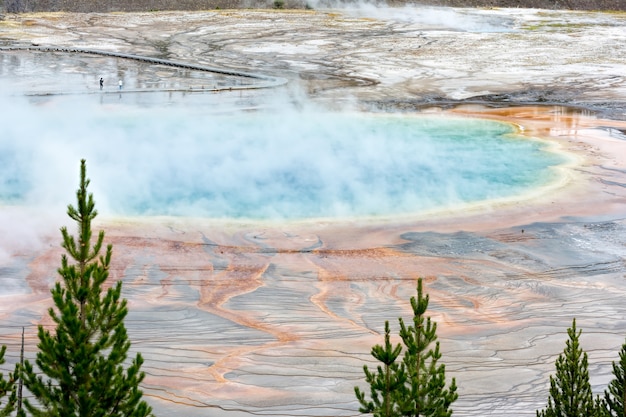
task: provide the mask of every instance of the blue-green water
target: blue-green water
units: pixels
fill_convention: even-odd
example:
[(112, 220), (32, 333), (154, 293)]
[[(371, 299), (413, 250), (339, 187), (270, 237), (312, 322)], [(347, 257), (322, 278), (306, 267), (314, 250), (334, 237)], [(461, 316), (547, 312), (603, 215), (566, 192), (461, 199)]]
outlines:
[(77, 185), (79, 160), (86, 157), (91, 186), (100, 212), (112, 215), (162, 215), (265, 219), (295, 219), (327, 217), (392, 216), (517, 195), (555, 180), (557, 174), (553, 167), (564, 162), (563, 157), (546, 151), (544, 143), (517, 136), (510, 124), (486, 120), (432, 116), (364, 114), (298, 110), (214, 113), (186, 108), (146, 108), (118, 105), (79, 105), (65, 102), (34, 105), (22, 103), (2, 113), (0, 121), (5, 128), (0, 141), (0, 159), (3, 174), (0, 180), (0, 197), (4, 202), (24, 204), (71, 203)]

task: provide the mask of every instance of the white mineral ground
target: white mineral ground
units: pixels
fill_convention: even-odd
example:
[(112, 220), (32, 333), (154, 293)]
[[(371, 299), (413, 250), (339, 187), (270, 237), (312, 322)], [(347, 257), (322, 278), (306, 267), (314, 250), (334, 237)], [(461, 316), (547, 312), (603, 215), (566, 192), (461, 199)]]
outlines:
[[(497, 108), (472, 104), (446, 110), (436, 105), (427, 110), (512, 121), (523, 127), (526, 134), (544, 138), (577, 157), (558, 186), (522, 199), (477, 205), (459, 211), (366, 222), (237, 223), (184, 218), (98, 219), (114, 248), (113, 279), (122, 279), (131, 310), (127, 322), (133, 350), (144, 353), (145, 396), (159, 416), (358, 416), (353, 386), (364, 386), (363, 364), (376, 365), (369, 354), (372, 345), (382, 342), (381, 330), (388, 319), (397, 330), (397, 317), (411, 318), (409, 299), (415, 292), (416, 277), (425, 276), (430, 300), (429, 314), (436, 320), (448, 377), (456, 377), (460, 397), (453, 407), (457, 416), (530, 416), (546, 404), (549, 378), (573, 317), (583, 331), (582, 344), (589, 354), (591, 381), (596, 392), (603, 392), (626, 334), (626, 266), (626, 139), (619, 131), (626, 128), (626, 70), (626, 14), (562, 12), (516, 9), (481, 10), (416, 8), (307, 11), (218, 11), (174, 13), (9, 15), (0, 24), (0, 38), (4, 45), (31, 44), (80, 47), (152, 56), (286, 77), (312, 101), (397, 107), (434, 100), (461, 100), (479, 96), (509, 94), (512, 101), (547, 99), (611, 112), (610, 119), (550, 106)], [(1, 342), (9, 344), (9, 361), (15, 361), (22, 326), (27, 326), (27, 354), (32, 357), (36, 343), (34, 324), (50, 324), (46, 311), (50, 304), (49, 289), (61, 256), (59, 233), (42, 227), (42, 245), (15, 244), (0, 266), (5, 284), (0, 289)], [(70, 88), (97, 89), (95, 72), (81, 85), (63, 83), (64, 77), (34, 81), (15, 76), (12, 86), (28, 92)], [(14, 213), (2, 209), (3, 240), (18, 241)], [(162, 85), (185, 86), (185, 81), (163, 71)], [(142, 74), (138, 71), (130, 83), (140, 88)]]

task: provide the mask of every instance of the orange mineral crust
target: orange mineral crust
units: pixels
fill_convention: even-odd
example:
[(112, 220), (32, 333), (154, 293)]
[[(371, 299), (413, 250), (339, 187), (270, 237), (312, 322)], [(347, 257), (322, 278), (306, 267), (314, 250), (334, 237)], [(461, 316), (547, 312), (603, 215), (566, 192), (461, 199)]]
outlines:
[[(582, 341), (594, 366), (593, 383), (601, 386), (610, 375), (610, 364), (625, 336), (618, 317), (623, 317), (625, 230), (626, 141), (618, 133), (624, 123), (569, 113), (560, 108), (521, 107), (495, 110), (472, 106), (453, 109), (449, 114), (498, 119), (516, 123), (524, 134), (551, 142), (556, 151), (569, 153), (572, 162), (563, 168), (563, 181), (547, 191), (509, 201), (489, 202), (452, 211), (394, 219), (282, 222), (242, 222), (187, 218), (100, 218), (97, 227), (103, 229), (114, 250), (110, 280), (122, 280), (130, 311), (127, 324), (134, 349), (145, 355), (145, 394), (160, 415), (201, 415), (208, 409), (220, 415), (245, 415), (261, 413), (293, 415), (355, 415), (354, 385), (363, 385), (362, 364), (375, 365), (368, 351), (382, 340), (381, 332), (387, 319), (397, 331), (397, 317), (410, 318), (409, 298), (415, 294), (416, 277), (424, 277), (430, 300), (429, 313), (437, 323), (448, 375), (457, 379), (460, 397), (454, 410), (461, 415), (478, 415), (496, 402), (511, 415), (525, 415), (542, 404), (548, 378), (565, 339), (565, 331), (574, 316), (583, 330)], [(22, 324), (26, 326), (26, 352), (32, 357), (36, 343), (35, 325), (51, 326), (45, 310), (50, 306), (48, 291), (61, 255), (57, 236), (50, 234), (39, 250), (18, 254), (8, 263), (15, 279), (24, 279), (18, 289), (1, 294), (5, 337), (15, 349)]]
[[(67, 199), (61, 205), (28, 208), (0, 205), (0, 344), (8, 345), (3, 373), (18, 361), (23, 326), (25, 328), (25, 356), (32, 360), (37, 350), (37, 325), (52, 328), (50, 290), (63, 252), (58, 227), (69, 224), (64, 205), (73, 201), (76, 177), (54, 182), (45, 173), (55, 161), (74, 166), (83, 155), (69, 154), (59, 143), (44, 149), (45, 122), (34, 118), (12, 119), (14, 108), (76, 109), (78, 98), (97, 102), (98, 108), (132, 119), (132, 105), (176, 110), (168, 105), (178, 99), (209, 114), (284, 108), (287, 104), (305, 112), (309, 108), (374, 112), (432, 113), (443, 116), (493, 119), (514, 124), (530, 140), (546, 141), (550, 151), (566, 155), (567, 162), (557, 169), (557, 180), (523, 195), (424, 213), (381, 218), (310, 219), (305, 221), (237, 221), (179, 217), (110, 217), (95, 169), (90, 176), (99, 213), (94, 229), (106, 231), (105, 242), (114, 245), (109, 285), (123, 280), (123, 296), (128, 300), (129, 315), (125, 318), (133, 353), (142, 352), (146, 376), (141, 388), (157, 417), (360, 416), (353, 386), (366, 389), (363, 365), (378, 366), (370, 354), (372, 346), (383, 342), (384, 322), (388, 320), (397, 343), (398, 317), (411, 318), (410, 298), (415, 295), (418, 276), (430, 296), (428, 314), (437, 322), (446, 376), (457, 380), (459, 399), (452, 405), (456, 417), (535, 417), (535, 410), (545, 407), (554, 363), (566, 344), (566, 330), (575, 318), (588, 356), (593, 393), (603, 393), (626, 335), (626, 16), (622, 13), (516, 9), (426, 8), (421, 6), (345, 8), (340, 10), (207, 10), (197, 12), (7, 14), (0, 20), (0, 94), (8, 96), (3, 134), (19, 125), (44, 125), (29, 138), (47, 152), (34, 180), (49, 185), (41, 190), (67, 189)], [(181, 62), (181, 68), (119, 58), (119, 53)], [(96, 154), (111, 138), (95, 141), (97, 128), (79, 139)], [(188, 64), (226, 69), (226, 74), (183, 69)], [(49, 124), (81, 124), (74, 112)], [(132, 177), (113, 170), (100, 175), (132, 183)], [(73, 53), (67, 50), (97, 50), (106, 54)], [(254, 73), (257, 79), (230, 73), (239, 71)]]

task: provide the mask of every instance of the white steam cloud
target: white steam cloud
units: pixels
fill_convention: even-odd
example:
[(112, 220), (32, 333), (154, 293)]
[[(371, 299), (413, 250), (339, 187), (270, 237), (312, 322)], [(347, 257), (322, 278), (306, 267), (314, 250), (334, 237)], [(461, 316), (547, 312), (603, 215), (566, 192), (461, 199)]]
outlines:
[(515, 20), (505, 13), (497, 14), (492, 10), (487, 13), (480, 9), (464, 8), (435, 7), (416, 4), (406, 4), (400, 7), (388, 7), (382, 2), (365, 0), (357, 1), (308, 0), (311, 6), (317, 8), (323, 8), (340, 9), (345, 13), (353, 16), (369, 18), (386, 21), (400, 22), (421, 31), (434, 30), (446, 30), (451, 31), (488, 33), (495, 32), (509, 32), (515, 29)]
[(93, 96), (73, 95), (33, 104), (12, 98), (12, 103), (0, 116), (0, 122), (5, 128), (0, 143), (4, 169), (0, 176), (0, 197), (2, 201), (64, 213), (66, 205), (74, 200), (80, 158), (85, 158), (99, 212), (110, 215), (170, 215), (245, 218), (297, 218), (363, 216), (410, 213), (472, 201), (506, 196), (542, 183), (546, 165), (557, 163), (557, 158), (541, 153), (537, 143), (510, 138), (511, 127), (500, 123), (466, 119), (455, 120), (404, 116), (327, 112), (317, 109), (296, 109), (284, 104), (265, 111), (216, 113), (201, 106), (165, 106), (145, 107), (116, 102), (103, 104)]

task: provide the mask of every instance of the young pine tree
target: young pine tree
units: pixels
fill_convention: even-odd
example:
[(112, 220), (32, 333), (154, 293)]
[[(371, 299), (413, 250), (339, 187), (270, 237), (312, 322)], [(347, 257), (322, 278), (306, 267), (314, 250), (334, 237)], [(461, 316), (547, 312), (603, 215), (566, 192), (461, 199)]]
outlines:
[(576, 320), (573, 319), (572, 327), (567, 330), (569, 337), (564, 350), (556, 360), (556, 376), (550, 376), (550, 394), (546, 409), (537, 412), (537, 417), (593, 417), (598, 415), (598, 401), (594, 400), (589, 379), (587, 353), (580, 347), (579, 338), (582, 331), (576, 329)]
[[(375, 346), (372, 350), (372, 355), (384, 364), (384, 368), (379, 365), (377, 373), (371, 373), (364, 367), (367, 381), (370, 385), (372, 401), (367, 401), (360, 389), (354, 388), (361, 406), (360, 411), (364, 413), (374, 413), (375, 417), (400, 416), (425, 417), (448, 417), (452, 415), (451, 405), (458, 397), (455, 379), (452, 379), (450, 386), (446, 390), (445, 365), (437, 363), (441, 356), (436, 334), (436, 324), (424, 316), (428, 306), (429, 297), (423, 294), (421, 277), (417, 284), (417, 298), (411, 297), (411, 304), (414, 312), (413, 325), (407, 327), (400, 317), (400, 334), (404, 347), (404, 355), (401, 361), (397, 361), (401, 351), (401, 344), (394, 348), (389, 342), (389, 327), (387, 321), (385, 327), (385, 346)], [(430, 345), (435, 342), (434, 350)]]
[[(16, 402), (16, 389), (14, 377), (14, 374), (9, 374), (8, 380), (4, 379), (3, 373), (0, 373), (0, 399), (2, 399), (8, 395), (8, 399), (4, 405), (0, 401), (0, 417), (8, 417), (14, 411)], [(0, 346), (0, 365), (5, 364), (4, 355), (6, 351), (6, 346)]]
[[(399, 319), (400, 325), (400, 336), (405, 347), (403, 362), (408, 378), (404, 393), (401, 397), (400, 407), (404, 416), (443, 417), (448, 417), (452, 415), (451, 405), (458, 397), (456, 383), (454, 377), (446, 390), (445, 365), (437, 363), (441, 357), (436, 333), (437, 325), (431, 318), (424, 316), (429, 302), (429, 295), (423, 295), (422, 284), (422, 279), (420, 278), (417, 285), (417, 298), (411, 297), (411, 304), (414, 314), (412, 326), (406, 326), (402, 318)], [(435, 343), (434, 349), (430, 346)]]
[(390, 333), (389, 322), (385, 321), (385, 342), (384, 346), (376, 345), (372, 348), (371, 353), (373, 357), (382, 363), (375, 372), (370, 372), (366, 364), (363, 368), (366, 376), (366, 381), (370, 386), (370, 392), (371, 400), (366, 400), (365, 395), (358, 387), (354, 387), (357, 398), (361, 405), (359, 411), (363, 413), (373, 413), (374, 417), (398, 417), (403, 416), (398, 409), (398, 394), (403, 391), (406, 378), (402, 364), (395, 362), (401, 352), (402, 347), (399, 343), (394, 347), (390, 341)]
[(86, 193), (89, 181), (86, 177), (86, 164), (82, 159), (80, 170), (80, 183), (77, 193), (77, 207), (69, 205), (67, 213), (78, 226), (78, 237), (71, 236), (65, 227), (61, 229), (63, 239), (62, 246), (66, 251), (61, 260), (61, 266), (58, 270), (63, 282), (57, 282), (51, 292), (55, 307), (48, 310), (56, 327), (52, 333), (39, 325), (38, 332), (39, 342), (36, 363), (41, 373), (47, 377), (45, 381), (27, 360), (22, 371), (24, 384), (35, 398), (36, 402), (24, 401), (28, 412), (35, 417), (145, 417), (151, 414), (151, 409), (142, 399), (142, 391), (138, 388), (145, 375), (140, 370), (143, 360), (139, 353), (128, 365), (126, 360), (130, 344), (124, 324), (124, 319), (128, 311), (125, 299), (121, 299), (122, 282), (118, 282), (105, 292), (102, 287), (107, 279), (113, 246), (108, 245), (103, 255), (100, 254), (105, 234), (102, 230), (92, 243), (92, 221), (97, 215), (92, 194)]
[(612, 363), (614, 379), (609, 384), (605, 391), (602, 411), (604, 416), (609, 417), (626, 417), (626, 343), (623, 344), (619, 354), (620, 361), (618, 363), (614, 362)]

